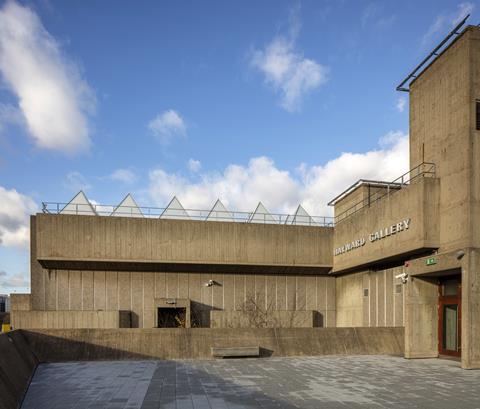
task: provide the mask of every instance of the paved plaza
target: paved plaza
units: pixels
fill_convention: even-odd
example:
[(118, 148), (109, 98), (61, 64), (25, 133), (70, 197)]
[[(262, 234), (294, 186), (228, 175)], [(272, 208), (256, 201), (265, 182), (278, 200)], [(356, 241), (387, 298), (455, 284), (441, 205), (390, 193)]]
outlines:
[(23, 404), (22, 409), (78, 409), (83, 408), (134, 409), (173, 408), (177, 409), (244, 408), (310, 408), (314, 409), (365, 408), (382, 408), (461, 409), (480, 408), (480, 371), (468, 371), (460, 369), (459, 362), (447, 360), (406, 360), (402, 358), (379, 356), (356, 356), (340, 357), (321, 357), (245, 359), (207, 361), (149, 361), (83, 362), (42, 364), (38, 367)]

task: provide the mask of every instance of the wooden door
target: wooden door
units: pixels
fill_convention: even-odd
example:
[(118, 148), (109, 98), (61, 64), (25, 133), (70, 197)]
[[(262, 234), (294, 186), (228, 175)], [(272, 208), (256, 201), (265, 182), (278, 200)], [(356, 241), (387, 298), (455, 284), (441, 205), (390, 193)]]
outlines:
[(461, 356), (461, 285), (460, 276), (455, 276), (442, 279), (439, 286), (439, 298), (438, 309), (439, 323), (438, 328), (439, 354), (444, 355), (457, 356)]

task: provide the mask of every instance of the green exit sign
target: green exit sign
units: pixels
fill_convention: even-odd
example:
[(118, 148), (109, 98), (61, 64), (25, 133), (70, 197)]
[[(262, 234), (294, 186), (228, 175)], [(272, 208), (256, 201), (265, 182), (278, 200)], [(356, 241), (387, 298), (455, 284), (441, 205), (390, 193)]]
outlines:
[(436, 264), (437, 262), (435, 257), (431, 257), (426, 259), (426, 265), (428, 266)]

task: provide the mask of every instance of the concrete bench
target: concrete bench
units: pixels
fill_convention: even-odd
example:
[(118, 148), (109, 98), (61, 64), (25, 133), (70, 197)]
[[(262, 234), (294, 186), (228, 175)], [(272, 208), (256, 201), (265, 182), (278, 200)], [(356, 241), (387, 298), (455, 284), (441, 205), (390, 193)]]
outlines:
[(231, 347), (227, 348), (217, 347), (211, 347), (211, 352), (213, 357), (225, 358), (226, 357), (256, 357), (260, 356), (260, 347)]

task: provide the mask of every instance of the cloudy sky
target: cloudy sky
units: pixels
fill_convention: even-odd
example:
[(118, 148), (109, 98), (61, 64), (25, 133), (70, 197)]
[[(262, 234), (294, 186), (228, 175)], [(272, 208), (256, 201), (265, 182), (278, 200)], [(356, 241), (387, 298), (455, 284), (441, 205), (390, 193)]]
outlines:
[(409, 1), (312, 0), (308, 1), (183, 1), (97, 2), (44, 0), (36, 2), (0, 2), (0, 292), (29, 291), (29, 215), (40, 210), (42, 201), (68, 202), (81, 188), (94, 203), (116, 204), (130, 191), (140, 205), (164, 207), (175, 194), (187, 208), (209, 209), (218, 196), (230, 210), (252, 211), (261, 200), (271, 212), (290, 213), (301, 203), (313, 215), (331, 215), (326, 202), (359, 178), (392, 180), (408, 169), (408, 94), (394, 92), (397, 84), (465, 14), (472, 13), (470, 24), (477, 24), (477, 3), (439, 0)]

